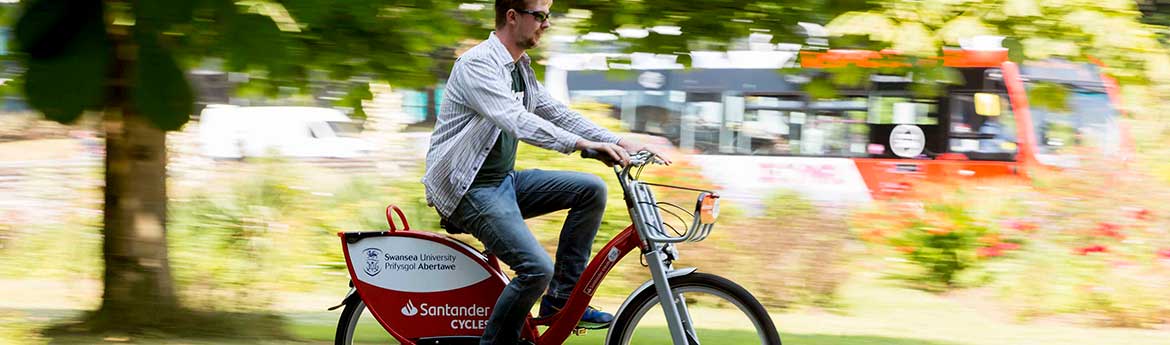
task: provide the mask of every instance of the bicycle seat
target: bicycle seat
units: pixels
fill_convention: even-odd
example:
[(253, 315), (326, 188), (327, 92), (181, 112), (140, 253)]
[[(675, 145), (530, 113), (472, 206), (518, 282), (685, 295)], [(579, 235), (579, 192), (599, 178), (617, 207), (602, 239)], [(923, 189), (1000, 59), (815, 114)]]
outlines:
[(467, 234), (468, 232), (445, 219), (446, 218), (440, 218), (440, 227), (450, 234)]

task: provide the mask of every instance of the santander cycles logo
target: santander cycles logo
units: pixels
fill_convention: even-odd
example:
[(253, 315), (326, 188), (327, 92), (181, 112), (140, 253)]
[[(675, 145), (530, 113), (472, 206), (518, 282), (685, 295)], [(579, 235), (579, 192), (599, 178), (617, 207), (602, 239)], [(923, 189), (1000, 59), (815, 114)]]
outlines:
[(406, 305), (405, 306), (401, 308), (401, 311), (404, 316), (413, 316), (417, 314), (418, 314), (419, 310), (414, 306), (411, 300), (408, 300)]
[(446, 304), (442, 305), (430, 305), (426, 303), (422, 303), (417, 308), (413, 303), (413, 301), (408, 299), (406, 303), (400, 310), (403, 315), (407, 317), (419, 316), (422, 317), (431, 317), (452, 318), (449, 323), (450, 329), (473, 329), (480, 330), (485, 329), (488, 317), (490, 316), (491, 307), (479, 306), (475, 304), (468, 306), (454, 306)]

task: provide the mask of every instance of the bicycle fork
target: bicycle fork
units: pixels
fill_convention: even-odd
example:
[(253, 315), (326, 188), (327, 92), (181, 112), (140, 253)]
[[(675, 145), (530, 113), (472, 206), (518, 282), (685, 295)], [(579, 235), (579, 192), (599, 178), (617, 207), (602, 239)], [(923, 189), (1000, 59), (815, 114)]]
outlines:
[(667, 263), (664, 249), (668, 246), (663, 246), (658, 250), (648, 251), (645, 255), (659, 299), (659, 303), (662, 307), (672, 340), (674, 345), (700, 345), (695, 335), (690, 313), (685, 300), (682, 296), (675, 296), (669, 283), (669, 273), (674, 269)]

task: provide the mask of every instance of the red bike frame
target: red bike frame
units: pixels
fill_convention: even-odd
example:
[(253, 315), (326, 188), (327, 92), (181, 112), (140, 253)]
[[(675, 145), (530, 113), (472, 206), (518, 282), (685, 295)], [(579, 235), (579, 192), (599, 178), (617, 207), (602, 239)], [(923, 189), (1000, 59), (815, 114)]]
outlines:
[[(360, 279), (354, 263), (356, 258), (350, 255), (350, 245), (364, 239), (389, 236), (422, 240), (440, 244), (469, 258), (490, 274), (489, 278), (474, 284), (451, 290), (425, 293), (428, 300), (447, 301), (458, 301), (467, 304), (475, 303), (493, 306), (508, 278), (502, 272), (497, 259), (491, 255), (485, 255), (471, 247), (450, 237), (434, 233), (410, 231), (405, 215), (394, 205), (387, 207), (387, 218), (391, 230), (378, 232), (340, 232), (348, 270), (355, 288), (370, 312), (389, 334), (404, 345), (412, 345), (422, 338), (441, 336), (477, 336), (482, 334), (482, 329), (455, 329), (445, 326), (444, 321), (454, 325), (455, 320), (443, 319), (423, 323), (416, 318), (404, 317), (406, 306), (400, 315), (398, 307), (406, 305), (416, 308), (408, 297), (409, 293), (400, 293), (380, 287)], [(610, 240), (591, 260), (563, 309), (553, 316), (541, 319), (528, 317), (521, 335), (539, 344), (562, 344), (574, 330), (601, 282), (609, 272), (628, 253), (645, 244), (631, 225)], [(403, 223), (404, 229), (398, 230), (391, 218), (391, 211), (396, 212)], [(538, 331), (537, 326), (549, 327), (543, 334)]]

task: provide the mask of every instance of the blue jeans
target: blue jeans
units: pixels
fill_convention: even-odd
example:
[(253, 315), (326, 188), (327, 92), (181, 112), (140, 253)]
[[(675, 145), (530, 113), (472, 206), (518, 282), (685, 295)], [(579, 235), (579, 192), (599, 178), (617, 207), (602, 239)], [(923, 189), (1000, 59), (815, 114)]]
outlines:
[[(470, 233), (484, 244), (485, 248), (514, 270), (516, 275), (503, 290), (489, 318), (481, 344), (517, 344), (524, 321), (538, 298), (548, 289), (548, 295), (567, 300), (584, 269), (591, 252), (591, 245), (600, 225), (606, 202), (606, 184), (597, 176), (585, 173), (556, 171), (524, 170), (510, 173), (497, 187), (470, 188), (447, 220)], [(559, 237), (555, 266), (523, 220), (563, 209), (570, 210)]]

